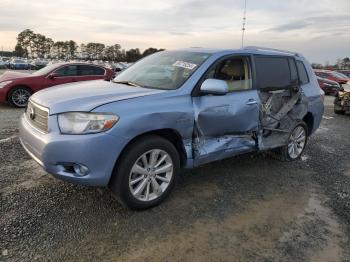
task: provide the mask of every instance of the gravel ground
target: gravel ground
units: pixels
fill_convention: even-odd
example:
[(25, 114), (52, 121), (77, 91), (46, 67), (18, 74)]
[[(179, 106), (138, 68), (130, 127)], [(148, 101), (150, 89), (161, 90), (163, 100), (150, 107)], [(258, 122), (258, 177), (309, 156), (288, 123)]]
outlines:
[(310, 138), (308, 146), (301, 160), (292, 163), (281, 162), (263, 154), (249, 154), (213, 163), (191, 171), (187, 171), (167, 201), (158, 207), (141, 212), (127, 210), (114, 200), (107, 189), (78, 186), (59, 181), (44, 172), (34, 161), (29, 158), (19, 144), (17, 129), (18, 118), (22, 111), (0, 104), (0, 112), (0, 261), (67, 261), (211, 261), (350, 261), (350, 135), (350, 116), (333, 115), (331, 97), (326, 97), (326, 112), (321, 128)]

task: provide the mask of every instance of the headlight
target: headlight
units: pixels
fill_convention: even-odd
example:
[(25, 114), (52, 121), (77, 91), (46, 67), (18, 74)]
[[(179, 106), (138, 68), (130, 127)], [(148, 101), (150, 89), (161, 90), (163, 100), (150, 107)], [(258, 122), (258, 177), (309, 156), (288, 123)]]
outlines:
[(0, 82), (0, 88), (2, 88), (11, 83), (13, 82), (11, 81), (3, 81), (5, 82)]
[(114, 125), (119, 119), (117, 115), (106, 113), (92, 113), (72, 112), (67, 113), (63, 113), (58, 115), (58, 122), (61, 133), (66, 134), (87, 134), (96, 133), (100, 132), (105, 131), (113, 127)]

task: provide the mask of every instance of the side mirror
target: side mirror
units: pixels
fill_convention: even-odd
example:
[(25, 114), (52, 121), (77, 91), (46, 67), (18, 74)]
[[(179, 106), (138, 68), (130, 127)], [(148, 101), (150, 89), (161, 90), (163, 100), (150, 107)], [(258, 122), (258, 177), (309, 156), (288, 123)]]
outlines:
[(51, 75), (50, 73), (48, 77), (51, 79), (53, 79), (60, 76), (58, 73), (51, 73)]
[(229, 89), (227, 84), (225, 81), (216, 79), (206, 79), (202, 84), (200, 88), (200, 92), (203, 94), (222, 95), (224, 95), (228, 93), (228, 89)]

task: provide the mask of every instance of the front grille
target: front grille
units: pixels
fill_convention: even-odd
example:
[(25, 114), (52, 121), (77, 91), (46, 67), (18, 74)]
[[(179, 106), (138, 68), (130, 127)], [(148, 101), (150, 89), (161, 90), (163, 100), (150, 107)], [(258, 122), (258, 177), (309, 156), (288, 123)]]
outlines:
[(29, 101), (25, 112), (27, 119), (31, 125), (38, 129), (39, 130), (46, 133), (48, 132), (48, 123), (49, 109), (45, 107), (36, 104), (31, 101)]

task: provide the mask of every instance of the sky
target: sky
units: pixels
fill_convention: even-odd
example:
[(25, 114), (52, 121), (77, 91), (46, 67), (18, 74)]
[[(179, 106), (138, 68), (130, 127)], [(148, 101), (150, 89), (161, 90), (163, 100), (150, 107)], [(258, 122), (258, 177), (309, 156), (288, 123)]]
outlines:
[[(100, 0), (95, 1), (89, 0), (0, 0), (0, 48), (4, 50), (13, 50), (16, 43), (16, 37), (19, 32), (28, 28), (45, 35), (55, 41), (71, 39), (79, 43), (100, 42), (109, 45), (117, 43), (122, 45), (124, 49), (136, 48), (143, 50), (149, 47), (172, 49), (188, 47), (241, 48), (241, 34), (244, 0)], [(350, 0), (247, 0), (247, 15), (246, 30), (244, 46), (260, 46), (290, 50), (302, 53), (312, 62), (323, 63), (329, 62), (334, 63), (336, 59), (350, 56)]]

